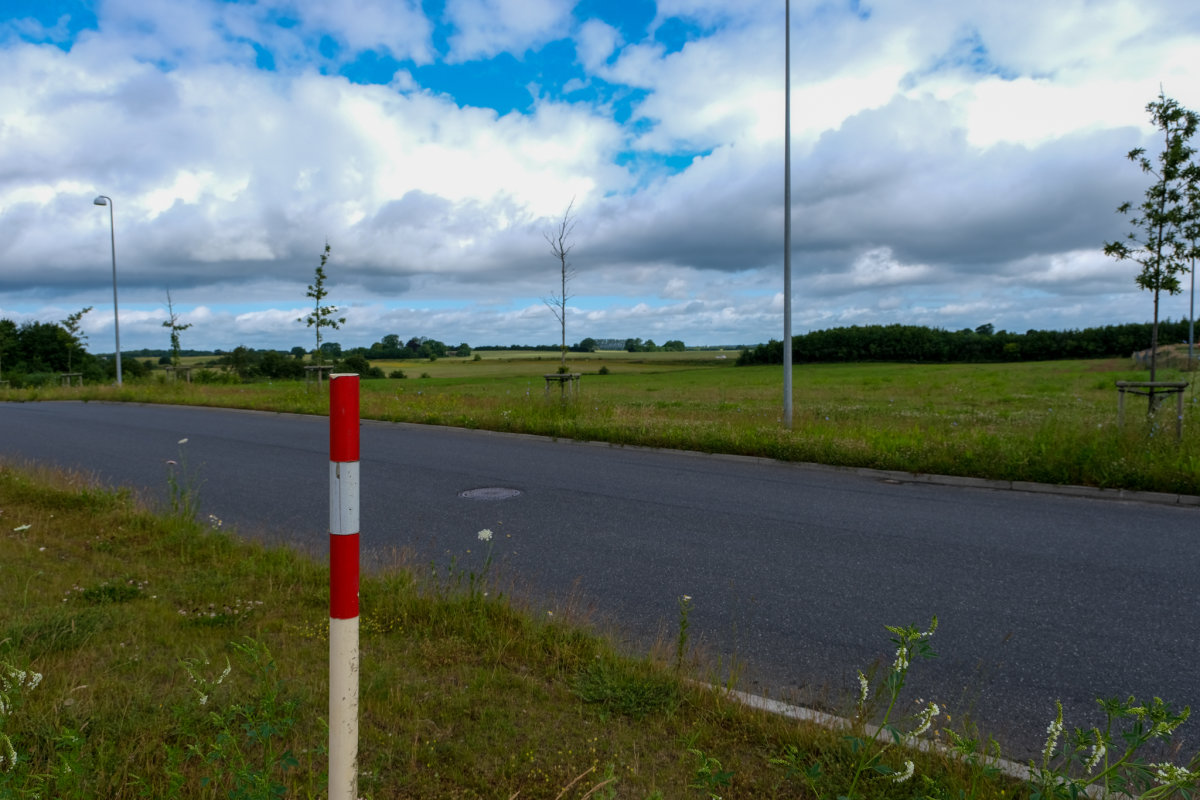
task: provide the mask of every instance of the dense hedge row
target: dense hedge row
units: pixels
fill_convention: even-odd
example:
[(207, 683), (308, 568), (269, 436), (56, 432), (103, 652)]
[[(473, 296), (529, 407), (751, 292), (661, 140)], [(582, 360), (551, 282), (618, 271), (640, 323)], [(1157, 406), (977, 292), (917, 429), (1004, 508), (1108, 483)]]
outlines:
[[(1132, 353), (1148, 348), (1151, 340), (1151, 323), (1140, 323), (1061, 331), (1030, 330), (1024, 333), (994, 332), (986, 325), (973, 330), (950, 331), (920, 326), (892, 325), (853, 326), (816, 331), (793, 337), (793, 363), (884, 361), (941, 363), (964, 362), (1028, 361), (1112, 357), (1129, 357)], [(781, 364), (783, 360), (782, 342), (774, 340), (742, 351), (738, 365)], [(1188, 340), (1188, 321), (1167, 321), (1159, 324), (1159, 346)]]

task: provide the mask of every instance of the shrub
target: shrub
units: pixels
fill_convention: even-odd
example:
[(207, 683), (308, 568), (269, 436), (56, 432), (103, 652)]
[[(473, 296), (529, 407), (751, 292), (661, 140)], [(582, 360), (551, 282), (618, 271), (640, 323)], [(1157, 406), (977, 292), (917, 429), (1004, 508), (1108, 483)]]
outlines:
[(386, 377), (393, 379), (404, 379), (408, 377), (403, 370), (397, 369), (389, 373)]
[(202, 369), (193, 373), (192, 379), (194, 383), (209, 384), (241, 384), (241, 379), (233, 373), (224, 372), (208, 369)]

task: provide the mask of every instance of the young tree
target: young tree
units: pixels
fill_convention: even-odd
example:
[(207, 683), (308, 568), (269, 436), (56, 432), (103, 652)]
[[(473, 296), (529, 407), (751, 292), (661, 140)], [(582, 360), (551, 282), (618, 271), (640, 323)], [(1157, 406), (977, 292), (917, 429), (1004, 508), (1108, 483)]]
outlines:
[[(1104, 252), (1120, 260), (1132, 260), (1142, 267), (1135, 280), (1141, 289), (1153, 291), (1154, 307), (1151, 343), (1150, 380), (1155, 382), (1160, 296), (1162, 290), (1174, 295), (1182, 291), (1178, 275), (1187, 270), (1188, 249), (1183, 228), (1187, 217), (1186, 193), (1192, 149), (1188, 144), (1200, 124), (1200, 115), (1183, 107), (1160, 92), (1159, 98), (1145, 106), (1153, 123), (1163, 135), (1163, 148), (1157, 159), (1157, 165), (1146, 156), (1144, 148), (1132, 149), (1126, 156), (1140, 166), (1143, 172), (1153, 176), (1154, 181), (1146, 191), (1144, 201), (1134, 209), (1128, 201), (1117, 208), (1123, 214), (1134, 213), (1130, 221), (1133, 229), (1124, 240), (1105, 243)], [(1155, 397), (1151, 389), (1150, 410), (1155, 408)]]
[(567, 305), (569, 298), (567, 286), (574, 274), (567, 257), (574, 247), (570, 240), (575, 225), (572, 213), (574, 200), (572, 199), (553, 233), (545, 233), (544, 237), (549, 244), (551, 253), (560, 266), (561, 290), (559, 294), (544, 298), (544, 302), (554, 315), (560, 325), (561, 333), (561, 371), (565, 372), (567, 348), (566, 343), (566, 327)]
[(73, 352), (78, 348), (82, 350), (82, 345), (87, 339), (87, 335), (81, 330), (81, 318), (92, 310), (93, 306), (88, 306), (75, 313), (68, 316), (62, 323), (70, 338), (67, 348), (67, 372), (71, 372)]
[(338, 310), (336, 306), (323, 306), (322, 302), (329, 292), (325, 287), (326, 276), (324, 268), (330, 256), (331, 248), (327, 241), (320, 259), (320, 265), (316, 268), (314, 283), (308, 286), (307, 297), (314, 299), (314, 311), (305, 317), (296, 319), (300, 322), (305, 322), (308, 327), (314, 327), (316, 340), (315, 356), (317, 365), (322, 364), (322, 329), (327, 327), (336, 330), (346, 321), (344, 317), (334, 317)]
[(162, 326), (170, 329), (171, 363), (173, 367), (178, 368), (181, 362), (181, 354), (180, 333), (192, 327), (192, 323), (184, 324), (179, 324), (179, 317), (173, 310), (173, 305), (169, 290), (167, 290), (168, 309), (169, 319), (163, 322)]

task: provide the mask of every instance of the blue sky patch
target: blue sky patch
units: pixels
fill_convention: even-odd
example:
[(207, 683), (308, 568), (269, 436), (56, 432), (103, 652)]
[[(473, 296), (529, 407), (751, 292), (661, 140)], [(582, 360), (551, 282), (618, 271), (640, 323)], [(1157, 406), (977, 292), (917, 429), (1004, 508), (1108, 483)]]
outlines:
[(598, 19), (615, 28), (619, 31), (626, 42), (640, 41), (645, 38), (650, 25), (656, 17), (656, 6), (653, 0), (623, 0), (616, 2), (609, 0), (583, 0), (575, 6), (574, 14), (577, 20)]
[(666, 54), (681, 51), (688, 42), (701, 38), (710, 33), (695, 23), (674, 17), (664, 21), (655, 32), (654, 40), (664, 46)]

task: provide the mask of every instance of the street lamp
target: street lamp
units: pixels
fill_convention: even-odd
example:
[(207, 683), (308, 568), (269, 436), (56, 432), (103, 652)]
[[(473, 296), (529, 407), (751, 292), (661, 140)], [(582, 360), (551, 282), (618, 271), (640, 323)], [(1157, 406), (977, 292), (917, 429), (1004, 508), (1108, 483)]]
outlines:
[(117, 295), (117, 286), (115, 248), (115, 224), (113, 218), (113, 201), (109, 196), (99, 195), (94, 200), (94, 205), (103, 206), (107, 205), (110, 210), (110, 235), (112, 254), (113, 296), (114, 314), (115, 348), (116, 382), (118, 386), (122, 386), (122, 370), (119, 331), (119, 321)]
[(793, 420), (793, 385), (791, 267), (791, 173), (790, 143), (791, 135), (790, 118), (790, 0), (785, 0), (785, 127), (784, 184), (784, 323), (783, 345), (784, 393), (783, 422), (785, 428), (791, 429)]

